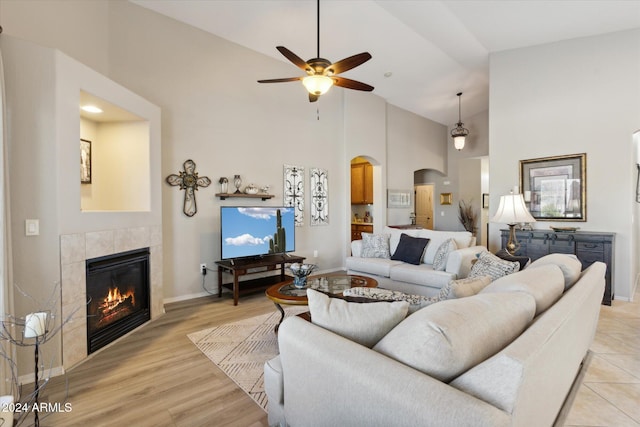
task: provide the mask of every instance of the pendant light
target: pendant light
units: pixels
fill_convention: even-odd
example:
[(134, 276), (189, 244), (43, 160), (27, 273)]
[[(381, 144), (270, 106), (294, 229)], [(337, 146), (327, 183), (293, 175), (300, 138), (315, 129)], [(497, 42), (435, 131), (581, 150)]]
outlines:
[(454, 141), (454, 147), (459, 151), (463, 149), (465, 144), (465, 138), (469, 133), (468, 129), (464, 128), (461, 119), (461, 98), (462, 92), (457, 93), (459, 103), (459, 119), (457, 124), (456, 122), (456, 127), (451, 131), (451, 135)]

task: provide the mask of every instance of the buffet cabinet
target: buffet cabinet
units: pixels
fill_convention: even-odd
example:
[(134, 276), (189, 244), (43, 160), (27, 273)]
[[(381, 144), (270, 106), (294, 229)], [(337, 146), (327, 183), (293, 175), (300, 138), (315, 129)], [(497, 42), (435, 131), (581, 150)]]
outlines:
[[(529, 257), (533, 261), (545, 255), (552, 253), (559, 253), (574, 254), (581, 261), (583, 270), (596, 261), (604, 262), (607, 267), (605, 277), (605, 291), (602, 303), (609, 306), (614, 297), (613, 275), (614, 267), (614, 249), (615, 233), (593, 232), (562, 232), (539, 230), (516, 230), (517, 239), (521, 246), (516, 255)], [(509, 237), (509, 230), (501, 230), (502, 247), (505, 247)]]

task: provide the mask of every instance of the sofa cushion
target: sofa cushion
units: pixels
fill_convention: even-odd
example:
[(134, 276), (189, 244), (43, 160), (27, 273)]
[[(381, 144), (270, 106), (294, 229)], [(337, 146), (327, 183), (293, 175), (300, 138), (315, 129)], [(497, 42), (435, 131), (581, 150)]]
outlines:
[(431, 265), (422, 263), (423, 264), (416, 265), (405, 263), (391, 267), (389, 278), (398, 282), (404, 282), (439, 289), (449, 283), (449, 281), (456, 278), (455, 274), (444, 271), (435, 271)]
[(423, 238), (413, 237), (403, 233), (400, 237), (400, 241), (396, 250), (391, 257), (391, 259), (405, 262), (410, 264), (417, 265), (421, 263), (424, 252), (429, 242), (429, 239)]
[(539, 266), (535, 268), (530, 267), (522, 271), (498, 279), (483, 289), (480, 294), (503, 292), (522, 292), (527, 293), (534, 297), (536, 304), (536, 315), (542, 313), (557, 301), (561, 296), (564, 290), (564, 277), (561, 270), (557, 265), (551, 264)]
[(468, 277), (474, 277), (487, 275), (492, 277), (494, 280), (518, 271), (520, 266), (518, 262), (505, 261), (494, 255), (489, 252), (482, 252), (478, 257), (478, 259), (472, 267)]
[(458, 249), (469, 247), (473, 240), (473, 236), (470, 232), (464, 231), (447, 231), (420, 229), (417, 237), (429, 238), (431, 243), (427, 247), (424, 256), (424, 262), (428, 264), (433, 264), (437, 250), (443, 242), (451, 238), (454, 240)]
[(461, 298), (475, 295), (478, 293), (491, 283), (492, 279), (490, 276), (475, 276), (477, 277), (459, 279), (450, 281), (448, 285), (444, 289), (449, 290), (444, 297), (448, 299)]
[(480, 294), (467, 298), (442, 301), (419, 310), (401, 322), (372, 348), (377, 351), (442, 381), (447, 382), (496, 353), (520, 335), (532, 319), (535, 312), (535, 299), (526, 293), (495, 293), (493, 294)]
[(353, 341), (370, 348), (407, 316), (409, 303), (404, 301), (363, 303), (348, 302), (337, 298), (331, 298), (325, 294), (311, 289), (307, 289), (308, 304), (310, 311), (312, 323), (322, 327)]
[(449, 253), (456, 250), (457, 246), (453, 238), (449, 238), (442, 243), (438, 248), (434, 256), (433, 265), (434, 270), (441, 271), (445, 271)]
[(390, 259), (376, 258), (346, 257), (346, 266), (349, 271), (353, 271), (385, 277), (390, 277), (390, 271), (395, 266), (404, 264), (400, 261), (395, 261)]
[(363, 232), (361, 233), (363, 242), (362, 251), (362, 257), (367, 258), (384, 258), (388, 259), (390, 257), (389, 246), (389, 234), (376, 234)]
[(528, 268), (533, 268), (549, 264), (557, 265), (562, 271), (564, 278), (564, 289), (567, 290), (579, 279), (582, 268), (582, 264), (576, 256), (572, 254), (564, 254), (557, 253), (553, 254), (549, 254), (538, 259), (530, 264)]

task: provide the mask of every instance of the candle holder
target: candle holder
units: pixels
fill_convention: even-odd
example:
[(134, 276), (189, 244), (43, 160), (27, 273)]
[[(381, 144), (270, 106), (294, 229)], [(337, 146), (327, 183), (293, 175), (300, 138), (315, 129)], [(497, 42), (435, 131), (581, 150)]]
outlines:
[(242, 184), (242, 180), (240, 176), (241, 175), (234, 175), (234, 185), (236, 188), (235, 194), (239, 194), (241, 193), (240, 188)]

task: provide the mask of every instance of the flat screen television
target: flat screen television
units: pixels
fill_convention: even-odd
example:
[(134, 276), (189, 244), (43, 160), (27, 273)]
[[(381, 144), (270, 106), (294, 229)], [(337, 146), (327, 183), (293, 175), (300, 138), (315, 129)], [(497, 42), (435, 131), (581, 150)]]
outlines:
[(295, 251), (295, 237), (294, 208), (286, 207), (239, 207), (223, 206), (220, 213), (221, 235), (221, 259), (231, 259), (253, 257), (258, 257), (271, 254), (280, 254)]

